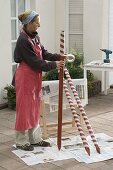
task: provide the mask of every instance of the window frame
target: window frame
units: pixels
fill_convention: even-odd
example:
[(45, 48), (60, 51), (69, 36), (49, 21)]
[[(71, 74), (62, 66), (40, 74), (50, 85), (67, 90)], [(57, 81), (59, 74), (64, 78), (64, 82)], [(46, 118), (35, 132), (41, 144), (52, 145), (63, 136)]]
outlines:
[[(18, 11), (18, 1), (20, 0), (15, 0), (16, 2), (16, 16), (14, 17), (11, 16), (11, 22), (14, 21), (16, 21), (16, 27), (15, 31), (16, 39), (12, 39), (12, 26), (11, 29), (11, 43), (12, 53), (12, 76), (13, 76), (15, 71), (17, 67), (17, 62), (16, 64), (13, 60), (13, 51), (14, 53), (13, 48), (13, 43), (17, 44), (16, 43), (19, 35), (19, 28), (18, 21), (19, 23), (18, 18), (18, 14), (19, 16)], [(25, 0), (25, 10), (30, 9), (30, 0)], [(10, 4), (11, 2), (11, 0), (10, 0)], [(15, 69), (13, 69), (14, 68), (15, 66)], [(11, 9), (11, 6), (10, 7)]]
[[(70, 52), (70, 47), (71, 49), (69, 41), (70, 40), (70, 36), (75, 35), (79, 36), (77, 35), (79, 35), (83, 37), (84, 36), (84, 32), (83, 31), (81, 32), (75, 32), (77, 31), (73, 32), (75, 31), (71, 32), (69, 27), (70, 19), (71, 14), (72, 15), (76, 17), (78, 14), (78, 16), (82, 15), (82, 18), (84, 14), (82, 10), (82, 12), (75, 12), (77, 11), (73, 12), (74, 11), (71, 12), (69, 8), (69, 6), (70, 0), (67, 0), (66, 3), (66, 19), (65, 17), (66, 23), (66, 36), (67, 34), (66, 39), (66, 51)], [(84, 6), (84, 0), (83, 1), (83, 8)], [(82, 48), (82, 54), (83, 52), (83, 46)], [(83, 45), (83, 41), (82, 39), (82, 43)]]

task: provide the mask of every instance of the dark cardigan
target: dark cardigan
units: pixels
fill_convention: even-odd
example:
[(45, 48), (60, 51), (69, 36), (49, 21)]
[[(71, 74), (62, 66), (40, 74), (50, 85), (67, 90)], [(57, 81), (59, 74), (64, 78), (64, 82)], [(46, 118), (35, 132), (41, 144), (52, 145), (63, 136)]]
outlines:
[[(58, 54), (54, 54), (50, 53), (46, 50), (45, 50), (43, 46), (41, 44), (42, 54), (43, 60), (40, 60), (36, 55), (31, 44), (28, 39), (26, 35), (22, 32), (21, 32), (16, 44), (16, 46), (14, 52), (14, 61), (17, 63), (21, 63), (23, 61), (29, 65), (34, 71), (38, 71), (39, 70), (46, 72), (56, 68), (56, 62), (54, 61), (59, 61), (60, 59), (60, 55)], [(37, 32), (36, 32), (32, 34), (28, 34), (27, 32), (27, 35), (32, 39), (36, 38), (40, 44), (40, 42), (39, 37)], [(52, 61), (50, 62), (46, 62), (48, 61)], [(47, 61), (45, 61), (46, 59)]]

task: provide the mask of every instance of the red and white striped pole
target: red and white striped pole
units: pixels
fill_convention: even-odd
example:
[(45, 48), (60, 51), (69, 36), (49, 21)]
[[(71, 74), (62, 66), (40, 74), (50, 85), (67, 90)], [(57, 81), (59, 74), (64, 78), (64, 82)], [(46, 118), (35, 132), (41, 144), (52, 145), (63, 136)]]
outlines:
[(62, 56), (65, 52), (65, 32), (63, 31), (61, 31), (60, 36), (60, 53)]
[[(63, 75), (65, 74), (60, 72), (64, 70), (62, 69), (61, 71), (60, 69), (59, 78), (59, 103), (58, 118), (58, 132), (57, 143), (59, 150), (61, 147), (61, 140), (62, 124), (62, 102), (63, 98), (62, 93), (63, 95), (63, 88), (61, 87), (64, 87), (65, 92), (70, 105), (71, 110), (74, 118), (77, 125), (78, 130), (80, 134), (81, 138), (83, 142), (83, 144), (87, 153), (88, 153), (89, 156), (90, 154), (90, 150), (84, 134), (84, 133), (80, 124), (80, 121), (75, 109), (73, 102), (70, 95), (66, 84), (64, 80), (64, 82), (62, 82), (63, 80), (63, 76), (61, 76), (61, 74)], [(64, 32), (63, 30), (60, 35), (60, 54), (64, 54), (65, 49), (64, 45), (65, 41), (65, 37)]]
[(82, 128), (80, 122), (79, 118), (75, 109), (75, 107), (73, 101), (71, 97), (68, 89), (66, 83), (64, 79), (63, 85), (66, 96), (70, 106), (73, 116), (74, 120), (75, 120), (79, 133), (83, 143), (85, 149), (89, 156), (90, 154), (90, 148), (89, 147), (86, 139)]
[[(57, 140), (57, 144), (59, 151), (61, 148), (61, 143), (62, 129), (62, 110), (63, 96), (63, 82), (64, 72), (63, 68), (64, 67), (60, 68), (59, 75), (59, 96), (58, 111), (58, 125)], [(64, 53), (64, 48), (65, 50), (64, 45), (64, 31), (62, 31), (60, 35), (60, 54), (63, 55)]]
[(88, 130), (94, 144), (98, 153), (100, 153), (100, 149), (97, 143), (97, 141), (94, 135), (94, 133), (92, 128), (90, 124), (84, 109), (81, 102), (76, 90), (74, 86), (68, 71), (66, 67), (64, 70), (64, 72), (70, 86), (73, 93), (74, 97), (76, 101), (80, 111), (82, 115)]
[[(64, 73), (63, 72), (63, 68), (61, 68), (59, 74), (59, 101), (58, 118), (58, 131), (57, 144), (60, 151), (61, 145), (61, 140), (62, 124), (62, 109), (63, 93), (63, 86), (65, 91), (72, 113), (74, 118), (77, 125), (78, 130), (80, 134), (83, 144), (88, 155), (90, 155), (90, 149), (89, 147), (83, 131), (81, 126), (80, 121), (75, 109), (72, 98), (71, 97), (65, 81), (63, 83), (63, 77)], [(90, 134), (95, 146), (98, 153), (100, 153), (100, 149), (98, 145), (92, 129), (90, 124), (89, 123), (87, 116), (82, 105), (78, 95), (73, 84), (70, 76), (67, 69), (65, 67), (64, 71), (69, 84), (73, 93), (78, 106), (83, 117)], [(64, 31), (62, 31), (60, 37), (60, 54), (64, 54)], [(72, 58), (71, 62), (73, 60)], [(71, 55), (70, 56), (71, 58)]]

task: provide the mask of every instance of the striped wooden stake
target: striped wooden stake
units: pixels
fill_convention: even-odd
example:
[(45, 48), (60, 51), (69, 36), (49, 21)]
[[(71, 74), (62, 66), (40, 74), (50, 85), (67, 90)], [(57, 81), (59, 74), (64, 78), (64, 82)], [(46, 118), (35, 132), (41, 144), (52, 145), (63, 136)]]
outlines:
[[(59, 72), (59, 96), (58, 111), (58, 125), (57, 140), (57, 144), (59, 151), (61, 148), (61, 143), (62, 129), (62, 109), (63, 95), (63, 82), (64, 72), (63, 67), (62, 67)], [(64, 31), (62, 31), (60, 35), (60, 54), (63, 55), (64, 53)]]
[(88, 130), (93, 142), (95, 147), (96, 147), (97, 152), (100, 153), (100, 149), (97, 143), (97, 141), (94, 135), (93, 129), (92, 128), (90, 124), (84, 109), (81, 102), (76, 90), (74, 86), (68, 71), (66, 67), (64, 70), (64, 72), (65, 74), (69, 84), (73, 93), (74, 97), (76, 101), (80, 111), (82, 115)]
[(68, 89), (66, 83), (64, 79), (63, 85), (65, 93), (69, 103), (73, 116), (74, 119), (76, 123), (79, 133), (83, 143), (85, 149), (89, 156), (90, 154), (90, 148), (89, 147), (86, 139), (83, 131), (81, 126), (79, 118), (75, 109), (75, 107), (73, 101), (71, 97)]
[[(70, 95), (65, 80), (63, 83), (63, 79), (64, 73), (65, 72), (66, 77), (73, 93), (78, 106), (83, 117), (85, 122), (90, 135), (95, 146), (98, 153), (100, 153), (100, 149), (98, 145), (95, 137), (93, 131), (86, 114), (80, 100), (75, 88), (73, 84), (70, 76), (66, 67), (63, 71), (63, 68), (61, 68), (59, 74), (59, 99), (58, 116), (58, 129), (57, 144), (59, 151), (61, 148), (61, 142), (62, 126), (62, 110), (63, 94), (63, 87), (66, 94), (66, 96), (68, 100), (71, 110), (77, 126), (81, 138), (85, 149), (89, 156), (90, 154), (90, 149), (89, 147), (86, 139), (82, 128), (80, 122), (78, 115), (77, 115), (73, 101)], [(64, 54), (64, 31), (62, 31), (60, 37), (60, 54)]]

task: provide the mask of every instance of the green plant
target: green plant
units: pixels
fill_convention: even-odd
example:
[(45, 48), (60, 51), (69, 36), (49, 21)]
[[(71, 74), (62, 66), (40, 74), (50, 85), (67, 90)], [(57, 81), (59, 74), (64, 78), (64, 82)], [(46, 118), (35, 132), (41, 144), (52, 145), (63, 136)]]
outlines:
[[(75, 61), (72, 63), (70, 63), (66, 62), (66, 66), (72, 79), (78, 79), (83, 78), (83, 54), (82, 54), (77, 51), (76, 53), (75, 50), (71, 50), (71, 55), (72, 53), (75, 57)], [(45, 74), (43, 77), (44, 82), (45, 81), (50, 80), (58, 80), (58, 72), (55, 68), (55, 70), (52, 70), (46, 73)]]
[(89, 70), (87, 72), (87, 77), (88, 81), (93, 81), (94, 80), (94, 76), (92, 72)]
[(72, 79), (78, 79), (83, 78), (83, 68), (79, 67), (73, 67), (71, 68), (67, 68)]
[(54, 70), (52, 70), (46, 73), (45, 74), (43, 77), (44, 82), (45, 81), (52, 80), (58, 80), (58, 72), (55, 68)]
[(71, 49), (70, 52), (72, 54), (75, 56), (75, 59), (73, 63), (71, 64), (75, 67), (83, 67), (83, 62), (84, 56), (83, 58), (83, 53), (80, 53), (79, 50), (76, 50), (76, 51), (73, 49)]
[(89, 97), (90, 95), (90, 94), (92, 91), (94, 87), (93, 86), (94, 76), (92, 72), (88, 70), (87, 73), (87, 79), (88, 93)]
[(10, 85), (8, 85), (3, 89), (6, 90), (7, 94), (5, 98), (4, 96), (5, 101), (6, 99), (8, 103), (8, 107), (12, 109), (15, 109), (16, 105), (16, 94), (14, 86)]
[[(65, 64), (67, 68), (72, 79), (79, 79), (84, 77), (83, 61), (83, 54), (82, 54), (78, 51), (76, 51), (72, 49), (72, 50), (69, 52), (75, 56), (75, 61), (72, 63), (66, 62), (66, 64)], [(87, 79), (88, 91), (88, 95), (89, 97), (93, 95), (92, 94), (93, 91), (96, 92), (95, 87), (96, 89), (96, 85), (94, 76), (92, 72), (88, 70), (87, 73)], [(44, 75), (43, 80), (47, 81), (48, 80), (58, 80), (58, 72), (55, 68), (55, 70), (52, 70), (48, 72)]]

